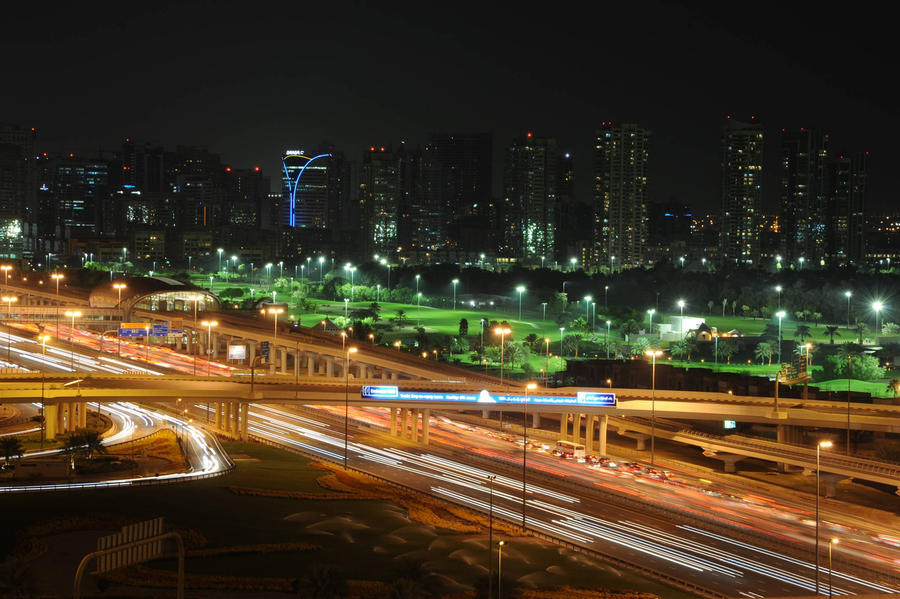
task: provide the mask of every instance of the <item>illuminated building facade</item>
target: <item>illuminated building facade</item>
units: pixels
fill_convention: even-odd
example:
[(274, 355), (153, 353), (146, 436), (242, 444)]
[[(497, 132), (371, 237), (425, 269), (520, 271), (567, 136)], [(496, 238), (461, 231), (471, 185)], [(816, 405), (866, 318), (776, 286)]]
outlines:
[(826, 261), (832, 265), (863, 264), (866, 256), (865, 229), (866, 187), (868, 154), (862, 152), (837, 156), (829, 162), (827, 168), (827, 183), (829, 192), (828, 205), (826, 210), (828, 226), (826, 238)]
[(825, 254), (826, 212), (825, 164), (827, 160), (829, 136), (807, 128), (795, 130), (782, 130), (781, 157), (780, 165), (781, 177), (781, 201), (778, 227), (781, 238), (779, 250), (784, 260), (790, 263), (797, 263), (802, 256), (806, 264), (818, 264)]
[(611, 268), (644, 264), (647, 239), (647, 213), (646, 198), (649, 131), (633, 124), (617, 124), (604, 122), (595, 137), (594, 218), (592, 241), (592, 258), (595, 266), (605, 265)]
[(365, 255), (376, 253), (386, 254), (396, 249), (398, 242), (399, 219), (401, 202), (400, 159), (388, 146), (371, 146), (364, 154), (360, 171), (359, 188), (359, 201), (363, 242), (362, 246)]
[(754, 120), (750, 123), (739, 122), (729, 117), (723, 129), (721, 155), (721, 261), (726, 264), (754, 265), (759, 263), (760, 248), (759, 243), (759, 217), (761, 204), (764, 137), (763, 127)]
[(533, 264), (540, 264), (541, 258), (552, 259), (556, 254), (557, 170), (559, 163), (556, 140), (552, 138), (536, 137), (530, 131), (525, 137), (515, 140), (506, 152), (504, 175), (503, 222), (504, 231), (501, 251), (504, 256)]
[(293, 227), (323, 229), (328, 227), (329, 188), (328, 161), (331, 155), (326, 153), (308, 155), (301, 150), (286, 150), (282, 157), (283, 170), (282, 175), (283, 199), (279, 216), (282, 225)]

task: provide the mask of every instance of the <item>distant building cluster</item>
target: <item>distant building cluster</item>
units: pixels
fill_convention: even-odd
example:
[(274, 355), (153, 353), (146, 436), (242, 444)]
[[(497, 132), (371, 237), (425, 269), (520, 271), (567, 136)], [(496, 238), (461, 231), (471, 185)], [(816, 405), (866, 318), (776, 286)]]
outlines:
[[(421, 148), (404, 144), (368, 146), (352, 156), (326, 142), (312, 150), (286, 147), (281, 153), (281, 173), (264, 173), (259, 166), (237, 167), (204, 148), (176, 146), (174, 150), (126, 138), (115, 151), (88, 156), (40, 152), (35, 130), (0, 124), (0, 256), (39, 265), (74, 261), (134, 261), (209, 264), (223, 246), (246, 262), (288, 260), (314, 255), (353, 260), (378, 255), (391, 264), (445, 262), (619, 270), (664, 261), (689, 265), (805, 268), (897, 260), (900, 218), (866, 216), (867, 154), (833, 152), (827, 135), (813, 129), (782, 130), (780, 140), (780, 203), (774, 215), (762, 211), (763, 168), (766, 134), (755, 118), (744, 123), (728, 117), (721, 138), (721, 210), (710, 214), (695, 213), (688, 204), (674, 200), (652, 203), (647, 199), (651, 132), (636, 124), (605, 122), (595, 131), (591, 198), (576, 198), (574, 159), (554, 139), (527, 132), (504, 147), (500, 198), (493, 195), (493, 137), (489, 133), (432, 134)], [(281, 182), (280, 191), (272, 192), (272, 181)]]

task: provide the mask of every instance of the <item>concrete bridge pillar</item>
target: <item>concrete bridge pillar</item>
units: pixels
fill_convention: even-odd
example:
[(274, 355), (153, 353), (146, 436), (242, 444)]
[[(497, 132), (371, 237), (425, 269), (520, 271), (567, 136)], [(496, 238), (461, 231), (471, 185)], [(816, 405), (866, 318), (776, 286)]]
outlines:
[(57, 427), (58, 433), (64, 434), (69, 432), (67, 421), (68, 420), (67, 416), (71, 405), (67, 402), (61, 402), (57, 405), (59, 406), (58, 413), (58, 418)]
[(600, 456), (607, 456), (607, 433), (609, 417), (608, 415), (603, 415), (598, 418), (599, 424), (597, 454)]
[(594, 422), (595, 416), (591, 414), (585, 414), (585, 426), (584, 445), (586, 454), (593, 454), (594, 428)]
[(81, 402), (78, 404), (79, 408), (79, 428), (87, 428), (87, 415), (88, 407), (87, 402)]
[(568, 440), (568, 413), (561, 413), (560, 418), (560, 440)]
[(237, 430), (237, 435), (240, 440), (244, 442), (248, 441), (249, 427), (249, 414), (250, 404), (247, 402), (241, 402), (238, 404), (239, 424)]
[(233, 432), (233, 416), (234, 418), (233, 408), (234, 402), (225, 402), (224, 425), (224, 433), (231, 435)]
[(221, 419), (222, 411), (222, 404), (219, 402), (213, 402), (212, 405), (215, 412), (214, 415), (214, 426), (215, 430), (221, 430), (222, 426), (222, 417)]
[(330, 378), (335, 376), (334, 361), (334, 357), (330, 356), (325, 356), (324, 360), (326, 365), (326, 376)]
[(315, 375), (316, 359), (316, 355), (310, 352), (306, 352), (307, 374), (311, 377)]
[[(798, 444), (802, 444), (802, 428), (798, 426), (794, 425), (779, 424), (776, 428), (778, 443)], [(795, 468), (789, 464), (781, 463), (777, 463), (777, 468), (779, 472), (785, 473), (794, 472)]]
[(392, 381), (394, 381), (398, 379), (398, 373), (395, 371), (390, 371), (389, 374), (389, 379)]
[(711, 450), (704, 450), (703, 453), (704, 456), (717, 459), (723, 462), (724, 466), (724, 472), (729, 473), (736, 473), (736, 463), (746, 458), (746, 456), (716, 452)]
[(579, 413), (573, 413), (573, 420), (572, 441), (578, 444), (581, 439), (581, 421), (582, 415)]
[(294, 363), (294, 373), (295, 377), (300, 377), (300, 371), (302, 358), (302, 354), (298, 348), (293, 355)]
[(251, 365), (253, 364), (256, 358), (256, 344), (254, 341), (246, 340), (245, 344), (247, 348), (248, 364)]
[(389, 409), (390, 411), (390, 436), (397, 436), (397, 426), (398, 408), (393, 408), (393, 407)]
[(532, 428), (540, 428), (541, 424), (541, 416), (539, 412), (535, 411), (533, 412), (532, 413)]
[(429, 429), (430, 413), (430, 409), (425, 409), (421, 411), (422, 417), (422, 434), (421, 443), (425, 445), (429, 445)]
[(49, 440), (54, 438), (58, 433), (58, 418), (59, 406), (56, 404), (45, 403), (43, 410), (44, 426), (45, 431), (44, 432), (45, 438)]

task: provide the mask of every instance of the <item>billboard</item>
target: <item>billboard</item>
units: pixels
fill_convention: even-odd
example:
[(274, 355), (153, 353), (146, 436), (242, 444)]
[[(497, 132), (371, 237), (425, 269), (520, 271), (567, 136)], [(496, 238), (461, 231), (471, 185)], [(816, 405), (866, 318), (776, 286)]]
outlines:
[(475, 393), (414, 391), (404, 391), (395, 386), (362, 386), (361, 398), (400, 401), (419, 401), (452, 402), (483, 404), (519, 404), (526, 403), (530, 405), (566, 405), (586, 407), (616, 407), (616, 396), (612, 393), (578, 392), (575, 397), (567, 396), (553, 396), (506, 394), (492, 394), (486, 390)]
[(247, 349), (246, 345), (242, 344), (229, 344), (227, 348), (227, 356), (229, 360), (242, 360), (246, 359), (247, 355)]

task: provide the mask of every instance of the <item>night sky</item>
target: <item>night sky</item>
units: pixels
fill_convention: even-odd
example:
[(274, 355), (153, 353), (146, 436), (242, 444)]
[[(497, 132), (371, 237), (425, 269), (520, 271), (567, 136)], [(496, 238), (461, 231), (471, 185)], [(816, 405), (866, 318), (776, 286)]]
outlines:
[(0, 121), (38, 128), (40, 150), (92, 153), (98, 148), (114, 151), (125, 136), (173, 147), (177, 144), (205, 146), (236, 166), (262, 165), (276, 185), (282, 148), (313, 148), (327, 138), (356, 161), (368, 145), (421, 144), (432, 131), (495, 133), (495, 194), (499, 195), (502, 149), (514, 137), (527, 131), (558, 138), (561, 149), (575, 153), (579, 199), (590, 200), (593, 129), (604, 120), (634, 122), (651, 129), (650, 200), (682, 200), (703, 211), (718, 206), (719, 138), (724, 115), (757, 116), (767, 128), (766, 206), (774, 206), (778, 196), (777, 153), (781, 127), (818, 127), (831, 134), (833, 151), (870, 151), (870, 211), (893, 207), (892, 175), (900, 161), (893, 39), (890, 20), (857, 3), (831, 13), (826, 3), (741, 3), (724, 9), (717, 3), (511, 3), (498, 8), (487, 1), (446, 3), (326, 2), (182, 2), (166, 7), (161, 3), (96, 3), (4, 5), (3, 92), (0, 96)]

